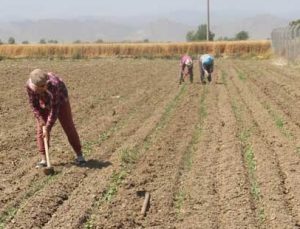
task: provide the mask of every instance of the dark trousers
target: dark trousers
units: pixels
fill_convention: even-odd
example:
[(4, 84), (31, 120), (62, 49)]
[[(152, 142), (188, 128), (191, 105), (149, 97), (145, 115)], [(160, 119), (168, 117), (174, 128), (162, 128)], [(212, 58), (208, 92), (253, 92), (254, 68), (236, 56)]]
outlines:
[(187, 68), (188, 67), (184, 68), (185, 69), (181, 70), (179, 82), (181, 84), (183, 81), (184, 83), (184, 76), (187, 74), (189, 74), (190, 82), (193, 83), (193, 67)]
[[(200, 78), (201, 82), (204, 82), (205, 80), (205, 73), (203, 69), (204, 68), (201, 68), (200, 73)], [(211, 75), (211, 72), (209, 71), (207, 72), (209, 73), (207, 79), (210, 83), (212, 79)]]
[(202, 65), (202, 63), (203, 62), (199, 61), (200, 77), (201, 82), (204, 83), (205, 81), (204, 82), (205, 78), (205, 73), (204, 69), (208, 72), (208, 76), (207, 78), (210, 83), (212, 79), (211, 74), (213, 71), (214, 66), (213, 64), (209, 65)]
[[(80, 141), (79, 136), (75, 127), (72, 116), (71, 109), (69, 101), (67, 101), (62, 104), (61, 104), (58, 116), (58, 118), (62, 127), (64, 131), (67, 136), (69, 142), (76, 154), (81, 154), (81, 145)], [(43, 155), (45, 154), (45, 148), (43, 139), (43, 135), (42, 126), (41, 127), (37, 119), (36, 130), (36, 136), (38, 148), (40, 153)], [(46, 122), (50, 112), (45, 112), (41, 115), (46, 124)]]

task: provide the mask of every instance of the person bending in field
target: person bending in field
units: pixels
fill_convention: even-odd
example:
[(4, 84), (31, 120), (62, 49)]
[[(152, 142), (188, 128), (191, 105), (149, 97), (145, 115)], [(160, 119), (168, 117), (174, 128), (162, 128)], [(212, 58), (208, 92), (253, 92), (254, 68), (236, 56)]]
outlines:
[(205, 84), (205, 75), (207, 75), (207, 79), (209, 83), (210, 81), (211, 83), (212, 77), (211, 75), (214, 69), (214, 59), (211, 55), (207, 54), (203, 54), (205, 55), (201, 55), (199, 60), (200, 76), (201, 83)]
[(180, 85), (183, 81), (184, 83), (185, 76), (186, 78), (189, 74), (190, 82), (193, 83), (193, 62), (191, 57), (187, 55), (185, 55), (181, 57), (180, 62), (180, 76), (179, 83)]
[[(47, 73), (39, 69), (36, 69), (30, 73), (30, 77), (26, 83), (26, 88), (32, 110), (36, 120), (36, 138), (38, 147), (41, 157), (41, 161), (37, 163), (37, 168), (45, 167), (47, 166), (43, 138), (45, 137), (49, 140), (51, 129), (58, 118), (64, 131), (68, 138), (69, 142), (76, 154), (75, 164), (80, 165), (84, 165), (86, 162), (82, 153), (81, 145), (79, 137), (73, 122), (67, 89), (63, 81), (53, 73)], [(43, 133), (43, 126), (46, 126), (46, 134)]]

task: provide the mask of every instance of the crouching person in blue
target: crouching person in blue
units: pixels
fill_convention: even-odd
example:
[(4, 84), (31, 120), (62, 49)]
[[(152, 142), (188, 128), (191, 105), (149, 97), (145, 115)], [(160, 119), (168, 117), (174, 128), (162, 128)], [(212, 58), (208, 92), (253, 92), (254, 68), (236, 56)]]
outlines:
[(207, 75), (207, 79), (209, 83), (210, 82), (212, 81), (212, 77), (211, 75), (214, 69), (214, 59), (211, 55), (207, 54), (203, 54), (205, 55), (200, 56), (199, 63), (200, 73), (200, 77), (201, 83), (205, 84), (206, 83), (205, 79), (205, 75)]

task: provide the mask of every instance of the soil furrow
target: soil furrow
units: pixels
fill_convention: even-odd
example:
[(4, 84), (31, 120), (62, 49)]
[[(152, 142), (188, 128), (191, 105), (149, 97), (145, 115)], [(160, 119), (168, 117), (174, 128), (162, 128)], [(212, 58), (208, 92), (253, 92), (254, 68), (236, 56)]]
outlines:
[[(1, 197), (1, 201), (3, 204), (4, 209), (7, 208), (5, 203), (6, 203), (10, 200), (14, 200), (15, 204), (16, 202), (16, 197), (18, 197), (18, 193), (21, 193), (21, 197), (18, 198), (22, 200), (22, 193), (23, 187), (28, 187), (32, 182), (36, 182), (39, 176), (38, 175), (36, 171), (29, 173), (27, 172), (31, 169), (32, 171), (32, 166), (27, 164), (27, 166), (17, 169), (17, 171), (5, 178), (5, 182), (14, 182), (9, 185), (4, 185), (6, 184), (2, 185), (8, 188), (9, 186), (9, 190), (3, 190), (3, 197)], [(134, 107), (132, 110), (136, 113), (138, 112), (140, 107), (144, 104), (147, 104), (147, 100), (149, 100), (147, 96), (137, 96), (136, 99), (140, 99), (140, 100), (136, 102), (134, 98), (131, 104), (127, 104), (129, 108), (130, 107)], [(64, 158), (64, 155), (60, 156), (59, 158), (55, 157), (55, 151), (57, 150), (53, 149), (51, 153), (53, 154), (52, 159), (55, 163), (55, 161), (68, 159), (69, 158)], [(157, 90), (151, 90), (150, 98), (155, 98), (155, 96), (154, 96), (157, 92)], [(114, 121), (112, 120), (111, 119), (110, 125), (113, 125)], [(99, 132), (103, 132), (103, 130), (99, 129), (98, 130)], [(18, 177), (18, 181), (16, 183), (16, 177)], [(136, 105), (138, 105), (138, 108), (135, 108)], [(56, 166), (57, 169), (61, 166)], [(105, 125), (108, 125), (109, 127), (108, 123)], [(11, 203), (8, 204), (11, 205)]]
[(219, 189), (220, 219), (220, 225), (226, 225), (227, 228), (255, 228), (256, 226), (255, 218), (252, 207), (253, 207), (252, 199), (249, 195), (249, 176), (243, 158), (241, 146), (238, 137), (238, 124), (235, 116), (232, 110), (232, 98), (228, 93), (227, 89), (223, 86), (220, 86), (219, 89), (217, 109), (218, 107), (218, 115), (220, 120), (219, 125), (222, 129), (219, 129), (220, 137), (218, 142), (218, 146), (216, 154), (218, 154), (217, 183), (217, 188)]
[[(153, 90), (151, 90), (147, 92), (150, 93), (150, 97), (148, 93), (147, 95), (149, 96), (137, 96), (136, 98), (143, 102), (144, 103), (139, 102), (139, 103), (132, 101), (131, 100), (132, 104), (137, 105), (140, 103), (144, 105), (148, 104), (144, 102), (145, 101), (151, 103), (151, 98), (150, 101), (148, 97), (153, 98), (155, 98), (156, 97), (151, 95), (157, 93), (159, 89), (163, 87), (163, 85), (161, 86), (159, 85), (158, 87), (153, 87)], [(161, 80), (160, 83), (165, 84), (169, 83), (167, 79), (163, 79), (165, 80)], [(139, 108), (136, 109), (136, 108), (135, 107), (134, 112), (138, 113), (139, 112)], [(17, 190), (22, 190), (18, 185)], [(166, 91), (164, 93), (168, 94), (170, 90)], [(24, 187), (28, 186), (28, 182), (27, 185), (25, 182)], [(59, 165), (55, 167), (57, 168), (61, 167)], [(34, 176), (35, 176), (36, 173), (31, 174)], [(159, 99), (166, 99), (163, 97)], [(157, 104), (155, 102), (153, 106)], [(22, 197), (18, 198), (21, 199), (22, 199)], [(143, 108), (144, 109), (142, 105), (141, 108)], [(164, 95), (162, 94), (161, 94), (162, 96)], [(101, 164), (100, 167), (102, 166)], [(21, 195), (22, 196), (23, 192)], [(145, 81), (147, 81), (146, 79)], [(155, 88), (159, 88), (157, 89)], [(151, 91), (151, 93), (149, 92)], [(93, 162), (92, 164), (94, 164)], [(21, 184), (23, 184), (22, 182)], [(26, 182), (26, 179), (25, 180)], [(16, 205), (16, 202), (15, 203)]]
[(178, 229), (183, 227), (192, 228), (198, 226), (202, 228), (219, 228), (220, 224), (219, 217), (219, 196), (215, 173), (217, 165), (216, 164), (216, 156), (215, 151), (218, 146), (210, 143), (215, 141), (211, 138), (213, 136), (217, 138), (216, 133), (217, 135), (216, 126), (219, 123), (214, 118), (219, 117), (216, 115), (212, 115), (217, 113), (217, 102), (215, 94), (211, 88), (207, 89), (212, 85), (210, 85), (204, 90), (208, 90), (207, 96), (207, 101), (205, 101), (206, 111), (207, 118), (204, 117), (204, 122), (202, 128), (202, 134), (199, 143), (194, 146), (195, 150), (194, 154), (192, 155), (190, 169), (186, 168), (181, 178), (181, 183), (174, 205), (178, 209), (177, 213)]
[[(208, 116), (204, 126), (203, 134), (203, 138), (199, 145), (199, 149), (195, 155), (190, 174), (187, 174), (182, 188), (188, 192), (186, 201), (182, 210), (182, 222), (179, 227), (187, 225), (191, 228), (199, 227), (204, 228), (255, 228), (255, 218), (253, 214), (251, 201), (249, 197), (249, 185), (247, 179), (247, 172), (243, 164), (243, 159), (241, 155), (239, 141), (236, 136), (237, 126), (235, 118), (231, 108), (230, 99), (225, 88), (226, 78), (223, 83), (219, 83), (214, 86), (212, 95), (208, 97), (208, 106), (207, 110)], [(215, 75), (220, 74), (219, 70)]]
[[(132, 128), (135, 124), (137, 128), (142, 122), (142, 125), (133, 132), (129, 131), (133, 134), (123, 137), (118, 135), (114, 139), (114, 137), (106, 144), (99, 146), (101, 148), (105, 148), (105, 152), (101, 158), (106, 160), (110, 159), (111, 166), (109, 167), (101, 174), (97, 171), (90, 173), (78, 189), (74, 191), (67, 202), (58, 209), (56, 213), (46, 226), (46, 228), (77, 228), (85, 222), (91, 213), (90, 212), (95, 202), (99, 201), (99, 196), (102, 196), (108, 186), (110, 178), (114, 172), (118, 169), (119, 163), (119, 157), (118, 152), (123, 148), (137, 144), (145, 139), (150, 134), (161, 118), (163, 113), (164, 108), (171, 99), (166, 99), (167, 97), (174, 98), (174, 95), (170, 94), (169, 96), (164, 97), (164, 99), (154, 111), (153, 113), (146, 113), (147, 115), (145, 120), (133, 120), (131, 124), (128, 124), (128, 128)], [(64, 224), (67, 218), (68, 225)], [(76, 210), (78, 205), (80, 205), (80, 209)], [(145, 118), (145, 113), (140, 114)], [(124, 139), (121, 141), (117, 138)], [(67, 214), (64, 212), (68, 211)], [(97, 150), (96, 146), (95, 150)]]
[(69, 195), (78, 185), (81, 181), (86, 175), (83, 169), (79, 169), (75, 168), (68, 171), (65, 175), (69, 177), (67, 180), (63, 177), (57, 178), (54, 182), (45, 188), (44, 188), (42, 192), (38, 192), (33, 198), (31, 198), (19, 208), (15, 216), (11, 222), (5, 226), (8, 228), (29, 228), (42, 227), (51, 217), (53, 209), (57, 208), (60, 205), (67, 199)]
[[(161, 131), (153, 136), (151, 142), (152, 142), (142, 154), (135, 167), (131, 170), (129, 174), (117, 195), (110, 203), (100, 206), (99, 210), (94, 213), (95, 217), (94, 221), (96, 226), (101, 227), (105, 225), (108, 227), (115, 227), (119, 226), (128, 227), (136, 227), (140, 225), (148, 227), (153, 227), (170, 223), (173, 217), (168, 210), (172, 207), (173, 199), (173, 195), (172, 190), (176, 183), (176, 175), (179, 168), (180, 159), (191, 138), (191, 134), (194, 128), (195, 123), (197, 119), (197, 114), (199, 95), (199, 90), (197, 85), (192, 85), (187, 88), (188, 91), (179, 106), (172, 112), (172, 116), (165, 128), (161, 129)], [(138, 196), (139, 191), (146, 191), (150, 192), (151, 198), (151, 204), (146, 220), (140, 215), (141, 205), (143, 199)], [(163, 215), (164, 221), (160, 220)], [(126, 212), (123, 211), (126, 207)]]
[[(248, 77), (254, 85), (259, 88), (258, 92), (262, 92), (267, 96), (280, 108), (285, 115), (291, 118), (299, 130), (300, 125), (299, 119), (298, 118), (300, 114), (300, 110), (296, 108), (298, 103), (299, 105), (299, 99), (295, 98), (296, 94), (295, 93), (297, 92), (290, 91), (290, 89), (286, 90), (282, 89), (282, 88), (286, 87), (281, 84), (276, 82), (278, 78), (275, 76), (270, 77), (267, 73), (262, 77), (257, 77), (257, 75), (253, 74), (253, 75), (248, 73), (249, 77)], [(244, 71), (249, 72), (251, 71), (244, 70)], [(285, 101), (289, 101), (288, 103)]]
[[(291, 196), (286, 193), (287, 187), (283, 174), (285, 174), (283, 167), (281, 165), (281, 142), (287, 142), (280, 135), (272, 122), (268, 113), (259, 102), (259, 100), (253, 98), (255, 94), (249, 93), (249, 86), (237, 78), (237, 74), (235, 72), (231, 72), (233, 76), (231, 81), (238, 92), (237, 98), (241, 98), (242, 102), (248, 111), (244, 120), (244, 124), (251, 123), (248, 125), (243, 125), (248, 135), (250, 135), (248, 140), (251, 144), (251, 148), (254, 152), (254, 158), (256, 166), (255, 169), (256, 170), (255, 175), (259, 185), (256, 190), (260, 205), (263, 207), (264, 212), (260, 213), (265, 222), (266, 227), (280, 227), (284, 225), (291, 228), (297, 224), (297, 220), (291, 212), (290, 208), (294, 205), (290, 201)], [(270, 136), (270, 129), (274, 130)], [(277, 131), (277, 137), (274, 136)], [(295, 158), (295, 155), (290, 155), (294, 158)]]

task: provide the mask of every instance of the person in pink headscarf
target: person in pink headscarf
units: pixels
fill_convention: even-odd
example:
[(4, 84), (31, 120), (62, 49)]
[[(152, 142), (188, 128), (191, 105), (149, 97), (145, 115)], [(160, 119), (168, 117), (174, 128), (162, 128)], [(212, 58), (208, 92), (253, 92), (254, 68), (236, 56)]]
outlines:
[[(75, 162), (79, 165), (84, 165), (86, 162), (83, 156), (80, 140), (73, 121), (67, 88), (62, 80), (53, 73), (47, 73), (39, 69), (36, 69), (30, 73), (30, 77), (26, 83), (26, 88), (30, 104), (36, 120), (36, 138), (38, 147), (41, 157), (41, 161), (37, 163), (37, 168), (43, 167), (47, 166), (46, 162), (45, 149), (43, 138), (45, 137), (49, 140), (50, 133), (57, 119), (60, 121), (61, 125), (65, 132), (72, 147), (76, 154)], [(46, 126), (46, 133), (42, 133), (43, 126)]]
[(179, 84), (180, 84), (184, 81), (187, 76), (189, 76), (191, 84), (192, 82), (193, 84), (193, 61), (191, 57), (187, 55), (183, 55), (180, 60), (180, 75)]

